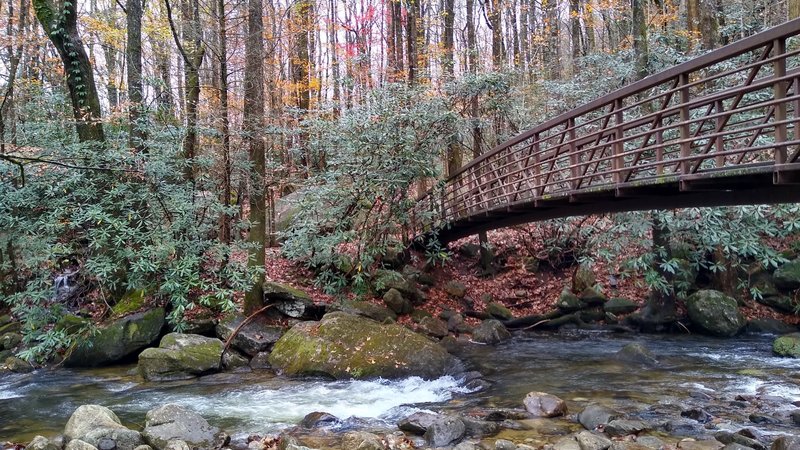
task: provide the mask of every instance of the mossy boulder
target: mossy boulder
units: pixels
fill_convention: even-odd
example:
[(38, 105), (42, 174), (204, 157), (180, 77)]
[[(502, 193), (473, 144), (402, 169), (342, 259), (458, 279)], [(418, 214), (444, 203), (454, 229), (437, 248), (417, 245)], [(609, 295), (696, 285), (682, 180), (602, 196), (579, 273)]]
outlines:
[(0, 326), (0, 335), (4, 335), (3, 334), (12, 332), (17, 333), (21, 332), (22, 327), (20, 322), (8, 322), (8, 323), (1, 325)]
[(800, 258), (786, 263), (774, 271), (773, 278), (775, 285), (778, 289), (790, 291), (800, 288)]
[(632, 313), (637, 310), (639, 306), (634, 302), (630, 300), (622, 298), (610, 298), (603, 306), (605, 311), (615, 315), (621, 315), (628, 314)]
[(496, 344), (502, 342), (511, 338), (511, 334), (501, 322), (497, 320), (490, 319), (482, 321), (480, 325), (473, 330), (473, 335), (472, 337), (475, 342), (489, 344)]
[(787, 335), (781, 336), (774, 340), (773, 345), (773, 351), (774, 355), (795, 358), (800, 358), (800, 333), (792, 333)]
[(127, 292), (123, 297), (118, 300), (116, 304), (112, 308), (112, 317), (122, 317), (140, 310), (145, 305), (146, 293), (144, 289), (136, 289)]
[(493, 317), (502, 320), (509, 320), (513, 319), (513, 313), (508, 308), (501, 304), (497, 302), (492, 302), (487, 305), (486, 312)]
[(577, 269), (573, 277), (572, 284), (572, 291), (579, 294), (588, 288), (593, 288), (596, 283), (596, 277), (590, 266), (586, 264), (581, 264)]
[(221, 363), (223, 344), (219, 339), (205, 337), (199, 335), (171, 333), (163, 337), (158, 348), (148, 348), (139, 354), (139, 371), (147, 381), (163, 381), (189, 379), (200, 375), (219, 371)]
[(447, 294), (455, 298), (461, 299), (465, 296), (467, 291), (467, 287), (462, 283), (458, 281), (452, 280), (444, 284), (443, 288)]
[(376, 271), (372, 280), (372, 284), (375, 292), (381, 295), (390, 289), (394, 289), (398, 291), (415, 305), (420, 305), (427, 301), (427, 295), (419, 289), (416, 283), (399, 272), (390, 270), (381, 269)]
[(163, 308), (156, 308), (151, 310), (138, 313), (119, 319), (104, 327), (99, 328), (96, 333), (81, 341), (66, 358), (64, 362), (67, 367), (92, 367), (111, 364), (127, 357), (150, 345), (158, 339), (165, 322), (165, 312)]
[(342, 312), (334, 312), (325, 315), (320, 322), (301, 322), (289, 330), (275, 345), (269, 359), (270, 364), (284, 373), (293, 376), (325, 376), (336, 379), (400, 378), (414, 375), (429, 379), (436, 378), (456, 370), (460, 364), (444, 348), (421, 335), (395, 324), (383, 325), (371, 320)]
[(569, 313), (577, 311), (581, 309), (585, 306), (576, 295), (569, 290), (565, 288), (561, 293), (557, 302), (556, 305), (561, 311)]
[(757, 299), (758, 302), (775, 310), (784, 313), (795, 313), (798, 305), (795, 302), (791, 297), (784, 295), (776, 294), (778, 295), (761, 296), (763, 297)]
[(578, 296), (580, 300), (584, 305), (591, 306), (603, 305), (606, 301), (606, 297), (596, 289), (593, 287), (589, 287), (582, 290)]
[(396, 321), (397, 317), (397, 314), (388, 308), (365, 301), (346, 301), (340, 302), (331, 306), (331, 311), (341, 311), (350, 314), (364, 317), (383, 323), (388, 323)]
[(409, 314), (413, 310), (413, 306), (411, 304), (400, 292), (395, 289), (389, 289), (383, 296), (383, 301), (388, 308), (398, 315)]
[(713, 290), (701, 290), (687, 298), (686, 303), (689, 319), (703, 332), (714, 336), (725, 337), (730, 337), (735, 335), (743, 328), (746, 323), (745, 319), (739, 309), (737, 301), (721, 292)]

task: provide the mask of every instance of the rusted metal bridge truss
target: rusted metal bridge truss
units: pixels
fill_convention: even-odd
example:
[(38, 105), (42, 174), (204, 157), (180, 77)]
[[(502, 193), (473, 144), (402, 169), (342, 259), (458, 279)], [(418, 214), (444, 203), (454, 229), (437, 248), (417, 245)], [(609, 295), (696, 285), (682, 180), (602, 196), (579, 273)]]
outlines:
[(745, 39), (642, 80), (550, 120), (503, 143), (474, 160), (418, 201), (412, 213), (412, 236), (422, 236), (438, 229), (439, 239), (445, 242), (486, 230), (553, 218), (599, 213), (698, 206), (793, 202), (800, 201), (800, 40), (800, 18)]

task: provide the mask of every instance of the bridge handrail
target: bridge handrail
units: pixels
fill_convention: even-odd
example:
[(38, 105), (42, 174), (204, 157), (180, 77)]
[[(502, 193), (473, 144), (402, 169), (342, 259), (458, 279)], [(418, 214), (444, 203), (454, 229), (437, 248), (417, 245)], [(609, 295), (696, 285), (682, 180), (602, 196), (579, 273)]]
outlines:
[[(787, 154), (787, 147), (800, 144), (800, 48), (787, 49), (787, 39), (800, 33), (800, 19), (796, 19), (726, 46), (631, 84), (544, 122), (500, 144), (467, 164), (419, 199), (412, 210), (410, 238), (450, 222), (520, 205), (527, 207), (579, 192), (606, 190), (657, 177), (677, 177), (683, 180), (700, 173), (739, 171), (771, 160), (775, 169), (797, 161), (800, 149)], [(711, 73), (707, 69), (729, 61), (734, 67), (716, 67)], [(788, 131), (793, 130), (793, 140), (788, 137)], [(749, 58), (738, 58), (752, 52)]]

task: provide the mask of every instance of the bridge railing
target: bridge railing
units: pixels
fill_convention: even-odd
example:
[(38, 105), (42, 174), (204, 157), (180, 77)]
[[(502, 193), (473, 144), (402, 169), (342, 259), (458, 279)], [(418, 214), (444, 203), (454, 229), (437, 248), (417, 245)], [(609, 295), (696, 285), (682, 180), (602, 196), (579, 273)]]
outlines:
[(693, 180), (748, 171), (772, 171), (777, 183), (783, 182), (781, 168), (797, 163), (800, 144), (800, 40), (800, 23), (798, 19), (737, 42), (632, 84), (552, 119), (501, 144), (468, 164), (418, 201), (412, 213), (411, 236), (418, 236), (447, 224), (473, 217), (485, 217), (491, 213), (512, 211), (517, 207), (536, 207), (575, 196), (644, 185), (676, 181), (688, 186)]

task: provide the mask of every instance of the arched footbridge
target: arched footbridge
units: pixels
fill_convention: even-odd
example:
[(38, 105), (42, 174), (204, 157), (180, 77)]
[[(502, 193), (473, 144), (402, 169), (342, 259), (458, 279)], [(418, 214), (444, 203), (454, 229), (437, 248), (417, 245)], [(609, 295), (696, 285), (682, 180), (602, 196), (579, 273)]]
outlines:
[(632, 84), (550, 120), (503, 143), (472, 161), (418, 201), (412, 212), (411, 236), (419, 237), (437, 231), (440, 242), (447, 242), (482, 231), (553, 218), (600, 213), (699, 206), (800, 202), (800, 27), (800, 18), (729, 45)]

